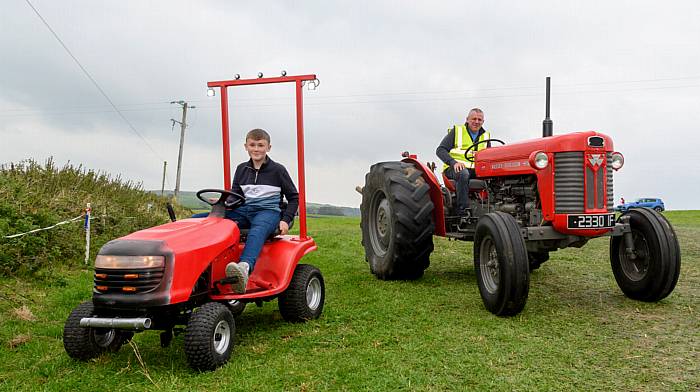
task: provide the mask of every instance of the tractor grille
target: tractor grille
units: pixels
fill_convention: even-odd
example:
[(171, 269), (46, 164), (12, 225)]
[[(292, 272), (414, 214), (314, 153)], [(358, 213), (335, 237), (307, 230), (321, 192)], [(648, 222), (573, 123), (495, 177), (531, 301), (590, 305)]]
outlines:
[(564, 152), (555, 154), (554, 160), (555, 168), (554, 184), (556, 213), (579, 213), (583, 212), (584, 197), (583, 158), (583, 152)]
[(164, 267), (143, 269), (118, 269), (120, 270), (97, 268), (95, 270), (94, 281), (95, 289), (100, 292), (125, 293), (142, 293), (154, 290), (160, 283), (164, 274)]
[[(583, 213), (585, 209), (606, 209), (610, 211), (613, 209), (613, 175), (610, 163), (611, 153), (606, 153), (606, 166), (605, 171), (599, 170), (598, 177), (590, 166), (585, 165), (583, 152), (564, 152), (555, 154), (554, 160), (555, 168), (554, 183), (555, 199), (555, 212), (568, 214)], [(584, 190), (584, 175), (586, 184)], [(596, 188), (598, 194), (594, 195)], [(586, 204), (584, 210), (584, 199)]]

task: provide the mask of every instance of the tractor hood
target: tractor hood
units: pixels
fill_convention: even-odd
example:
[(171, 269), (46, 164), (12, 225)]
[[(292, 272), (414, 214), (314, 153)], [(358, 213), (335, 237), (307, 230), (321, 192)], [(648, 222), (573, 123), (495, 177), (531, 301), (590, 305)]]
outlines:
[[(547, 153), (579, 151), (591, 151), (610, 152), (614, 151), (613, 142), (609, 136), (595, 131), (583, 131), (542, 138), (532, 139), (501, 146), (496, 146), (476, 152), (476, 167), (477, 175), (481, 177), (507, 174), (533, 174), (537, 171), (529, 165), (528, 160), (533, 152), (541, 151)], [(602, 146), (591, 142), (600, 143), (602, 138)]]

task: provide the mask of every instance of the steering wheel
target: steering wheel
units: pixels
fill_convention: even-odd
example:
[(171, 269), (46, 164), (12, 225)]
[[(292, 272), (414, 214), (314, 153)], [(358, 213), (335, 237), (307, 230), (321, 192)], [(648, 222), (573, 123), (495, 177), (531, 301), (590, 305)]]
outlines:
[(464, 156), (466, 160), (472, 163), (474, 163), (474, 155), (469, 155), (470, 151), (475, 150), (478, 145), (494, 141), (495, 142), (501, 143), (501, 145), (505, 145), (506, 143), (499, 139), (487, 139), (480, 141), (473, 144), (465, 151)]
[[(209, 205), (212, 206), (219, 204), (221, 204), (228, 209), (234, 209), (245, 203), (245, 196), (239, 193), (228, 190), (216, 189), (202, 189), (196, 193), (197, 198)], [(217, 200), (213, 202), (207, 198), (201, 196), (206, 193), (219, 193), (221, 196)]]

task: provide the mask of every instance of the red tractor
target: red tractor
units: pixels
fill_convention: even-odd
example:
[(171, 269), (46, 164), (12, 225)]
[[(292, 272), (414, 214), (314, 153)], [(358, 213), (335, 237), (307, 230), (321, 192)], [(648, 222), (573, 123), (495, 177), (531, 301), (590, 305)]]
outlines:
[[(488, 148), (474, 153), (475, 168), (478, 179), (470, 179), (469, 194), (472, 213), (469, 219), (460, 218), (455, 211), (455, 189), (452, 181), (443, 177), (443, 187), (434, 173), (434, 164), (429, 167), (418, 161), (416, 156), (404, 153), (401, 161), (372, 164), (362, 189), (361, 219), (362, 241), (371, 272), (379, 279), (416, 279), (422, 276), (430, 261), (434, 235), (474, 242), (474, 264), (480, 293), (486, 309), (499, 316), (515, 315), (523, 309), (528, 297), (530, 272), (549, 259), (549, 252), (568, 247), (583, 247), (591, 238), (610, 236), (610, 259), (615, 279), (625, 295), (633, 299), (650, 302), (662, 300), (672, 292), (679, 277), (681, 258), (677, 237), (667, 219), (657, 211), (645, 208), (631, 209), (616, 219), (613, 207), (613, 173), (624, 165), (624, 157), (614, 149), (610, 136), (592, 131), (551, 136), (552, 123), (549, 117), (549, 81), (548, 77), (546, 116), (542, 138)], [(474, 144), (465, 154), (465, 159), (471, 159)], [(504, 142), (492, 138), (491, 144)]]
[[(64, 325), (64, 346), (69, 356), (84, 361), (105, 352), (116, 351), (137, 332), (147, 330), (160, 330), (161, 344), (164, 348), (172, 341), (173, 333), (184, 332), (184, 349), (190, 366), (198, 370), (212, 370), (228, 361), (234, 344), (235, 326), (234, 317), (243, 311), (246, 303), (254, 302), (258, 305), (276, 298), (283, 318), (289, 321), (303, 321), (318, 318), (323, 310), (325, 295), (324, 279), (320, 271), (311, 265), (299, 264), (300, 258), (317, 248), (313, 239), (307, 236), (304, 170), (302, 86), (306, 83), (318, 83), (315, 75), (289, 76), (279, 77), (208, 82), (208, 89), (219, 88), (221, 98), (224, 176), (224, 190), (201, 190), (196, 196), (213, 207), (208, 217), (184, 219), (136, 232), (109, 242), (100, 249), (96, 259), (92, 301), (83, 302), (73, 310)], [(226, 264), (238, 259), (245, 244), (245, 231), (239, 229), (235, 222), (224, 218), (225, 211), (242, 204), (243, 197), (230, 191), (231, 182), (227, 88), (234, 86), (290, 82), (296, 85), (299, 210), (300, 235), (273, 236), (266, 242), (250, 277), (244, 294), (235, 294), (231, 287), (232, 279), (225, 276)], [(232, 204), (227, 204), (227, 200), (237, 200)]]

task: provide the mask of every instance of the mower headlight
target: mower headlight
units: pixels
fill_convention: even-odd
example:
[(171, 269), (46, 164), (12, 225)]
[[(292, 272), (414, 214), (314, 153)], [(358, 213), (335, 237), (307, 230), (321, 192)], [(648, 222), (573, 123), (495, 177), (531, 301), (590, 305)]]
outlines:
[(533, 152), (530, 156), (529, 162), (532, 167), (538, 170), (545, 169), (548, 165), (548, 157), (546, 153), (541, 151), (536, 151), (538, 152)]
[(622, 154), (618, 152), (613, 152), (611, 155), (611, 166), (614, 170), (618, 170), (623, 167), (624, 163), (624, 158)]
[(123, 256), (101, 255), (97, 255), (95, 263), (95, 268), (114, 269), (137, 269), (158, 268), (162, 268), (165, 263), (165, 256)]

